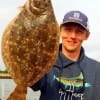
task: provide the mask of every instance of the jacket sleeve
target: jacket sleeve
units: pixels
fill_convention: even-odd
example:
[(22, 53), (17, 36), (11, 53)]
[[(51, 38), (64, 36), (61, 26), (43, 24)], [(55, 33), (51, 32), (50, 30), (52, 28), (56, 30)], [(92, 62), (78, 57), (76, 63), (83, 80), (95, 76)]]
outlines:
[[(99, 67), (97, 70), (95, 75), (95, 82), (94, 82), (94, 91), (93, 91), (92, 100), (100, 100), (100, 66)], [(100, 64), (99, 64), (100, 65)]]
[(38, 81), (38, 82), (31, 86), (30, 87), (32, 90), (37, 91), (43, 89), (45, 85), (46, 81), (46, 76), (45, 76)]

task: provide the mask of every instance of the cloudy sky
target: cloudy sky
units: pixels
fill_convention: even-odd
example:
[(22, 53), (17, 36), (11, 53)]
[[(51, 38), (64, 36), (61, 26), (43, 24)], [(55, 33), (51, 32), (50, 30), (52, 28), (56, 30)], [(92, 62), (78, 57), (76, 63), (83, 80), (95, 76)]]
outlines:
[[(65, 13), (71, 10), (79, 10), (86, 14), (89, 18), (89, 22), (90, 30), (91, 34), (89, 38), (84, 44), (85, 49), (86, 51), (86, 55), (90, 57), (100, 61), (100, 45), (99, 41), (100, 35), (100, 28), (99, 30), (100, 24), (100, 12), (99, 14), (100, 5), (98, 0), (52, 0), (52, 2), (54, 10), (56, 17), (57, 20), (59, 24), (61, 23), (63, 16)], [(5, 69), (4, 62), (3, 64), (1, 53), (1, 41), (3, 32), (8, 23), (16, 16), (19, 11), (18, 7), (22, 6), (26, 1), (27, 0), (0, 0), (0, 69)]]

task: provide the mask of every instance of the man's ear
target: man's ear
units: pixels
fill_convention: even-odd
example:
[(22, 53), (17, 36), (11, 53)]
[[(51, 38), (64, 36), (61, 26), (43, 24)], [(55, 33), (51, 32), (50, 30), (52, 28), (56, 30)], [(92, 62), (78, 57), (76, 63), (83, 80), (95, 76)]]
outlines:
[(89, 38), (90, 32), (86, 32), (86, 36), (85, 40), (87, 40)]

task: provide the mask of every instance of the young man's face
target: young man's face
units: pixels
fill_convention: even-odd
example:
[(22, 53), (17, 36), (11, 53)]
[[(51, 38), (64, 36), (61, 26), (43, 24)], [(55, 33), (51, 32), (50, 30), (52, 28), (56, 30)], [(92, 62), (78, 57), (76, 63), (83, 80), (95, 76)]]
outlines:
[(81, 46), (83, 41), (88, 39), (89, 33), (90, 32), (87, 32), (84, 28), (77, 24), (73, 23), (68, 23), (66, 24), (61, 26), (60, 30), (61, 34), (62, 43), (62, 47), (68, 51), (72, 52), (78, 50), (80, 50)]

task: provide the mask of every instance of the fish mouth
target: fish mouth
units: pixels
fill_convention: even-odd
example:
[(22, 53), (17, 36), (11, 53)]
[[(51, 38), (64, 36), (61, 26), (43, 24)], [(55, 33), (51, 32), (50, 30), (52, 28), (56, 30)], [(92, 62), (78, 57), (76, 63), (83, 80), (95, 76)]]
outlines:
[(37, 15), (43, 13), (41, 12), (45, 12), (50, 5), (51, 4), (50, 0), (28, 0), (25, 5), (26, 10), (32, 15), (35, 14)]
[(28, 13), (33, 16), (35, 14), (39, 14), (41, 11), (40, 7), (39, 9), (38, 6), (36, 6), (33, 0), (28, 0), (25, 5), (26, 6), (24, 6)]
[(24, 8), (33, 18), (36, 14), (36, 17), (38, 15), (42, 15), (40, 14), (44, 15), (45, 14), (46, 15), (51, 13), (49, 12), (48, 11), (48, 10), (52, 12), (53, 12), (53, 9), (50, 8), (52, 8), (52, 4), (51, 0), (27, 0), (23, 7), (21, 8)]

